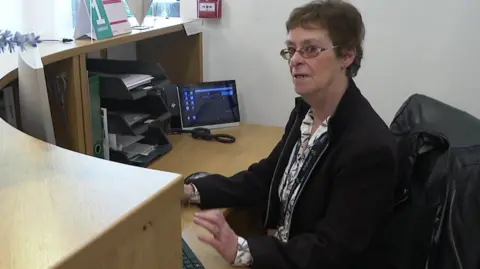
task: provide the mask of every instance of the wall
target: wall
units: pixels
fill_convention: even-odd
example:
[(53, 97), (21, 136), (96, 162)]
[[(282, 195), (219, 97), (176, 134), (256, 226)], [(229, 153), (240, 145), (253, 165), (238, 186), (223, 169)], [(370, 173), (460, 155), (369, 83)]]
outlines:
[[(477, 28), (480, 23), (480, 0), (421, 0), (388, 1), (366, 0), (351, 0), (363, 13), (367, 30), (364, 62), (356, 81), (364, 93), (388, 124), (401, 103), (411, 94), (417, 92), (429, 95), (480, 117), (480, 106), (476, 104), (480, 97), (480, 88), (474, 83), (480, 74), (478, 64), (480, 56), (476, 49), (480, 43), (480, 32)], [(276, 0), (224, 0), (224, 18), (218, 21), (210, 20), (205, 21), (204, 42), (204, 58), (205, 80), (236, 79), (239, 90), (243, 121), (283, 126), (291, 109), (295, 95), (289, 76), (287, 63), (278, 55), (286, 37), (284, 23), (291, 9), (309, 1), (300, 0), (280, 1)], [(30, 0), (14, 1), (15, 5), (9, 5), (10, 0), (0, 0), (0, 6), (9, 6), (11, 10), (0, 16), (0, 29), (16, 30), (37, 27), (36, 33), (43, 33), (42, 38), (57, 38), (67, 36), (60, 27), (67, 26), (70, 14), (61, 10), (69, 10), (70, 1), (58, 0), (34, 1)], [(109, 50), (109, 58), (135, 59), (135, 44), (129, 44)], [(196, 0), (181, 0), (181, 13), (183, 17), (196, 17)], [(54, 3), (60, 4), (52, 11), (56, 20), (54, 24), (43, 23), (43, 18), (38, 11)], [(22, 9), (28, 1), (30, 7)], [(18, 14), (26, 15), (20, 19)]]
[(23, 12), (23, 2), (17, 0), (16, 4), (15, 5), (11, 5), (9, 0), (0, 0), (0, 7), (9, 6), (11, 9), (7, 12), (2, 12), (2, 15), (0, 17), (0, 29), (2, 32), (6, 29), (7, 29), (14, 32), (23, 30), (23, 18), (19, 18)]
[[(480, 86), (475, 85), (476, 77), (480, 75), (478, 64), (480, 57), (476, 50), (480, 42), (480, 30), (477, 29), (480, 24), (480, 0), (459, 0), (455, 1), (437, 0), (413, 0), (395, 1), (351, 0), (362, 12), (367, 30), (365, 45), (365, 60), (356, 80), (362, 91), (385, 121), (389, 123), (400, 105), (411, 94), (417, 92), (429, 95), (480, 117), (480, 105), (476, 104), (480, 97)], [(295, 95), (288, 72), (287, 63), (279, 57), (279, 52), (286, 36), (284, 23), (291, 9), (309, 1), (301, 0), (282, 1), (280, 6), (278, 0), (224, 0), (224, 17), (219, 21), (206, 21), (204, 33), (205, 80), (236, 79), (241, 99), (243, 120), (250, 122), (283, 126), (293, 105), (292, 99)], [(181, 0), (181, 13), (183, 17), (196, 17), (196, 0)]]
[(71, 25), (72, 20), (71, 17), (72, 15), (71, 0), (44, 0), (40, 1), (26, 0), (0, 0), (0, 7), (2, 7), (2, 13), (0, 17), (0, 30), (8, 29), (13, 32), (30, 33), (32, 32), (40, 36), (45, 39), (61, 38), (67, 36), (71, 36), (73, 32)]
[(434, 0), (379, 1), (365, 0), (357, 0), (356, 3), (363, 14), (367, 28), (366, 47), (366, 59), (358, 80), (364, 91), (384, 119), (390, 122), (402, 101), (415, 92), (423, 93), (480, 117), (480, 107), (477, 102), (480, 98), (480, 87), (476, 82), (476, 76), (480, 75), (478, 47), (480, 37), (478, 9), (480, 11), (480, 1), (472, 0), (442, 1)]
[[(27, 0), (23, 0), (23, 10), (17, 14), (23, 14), (23, 29), (21, 31), (28, 33), (32, 32), (44, 39), (60, 39), (64, 37), (68, 37), (73, 35), (72, 22), (72, 9), (71, 0), (43, 0), (39, 1)], [(16, 0), (19, 2), (22, 0)]]
[[(273, 5), (279, 1), (269, 0), (256, 1), (252, 0), (224, 0), (223, 17), (220, 21), (206, 20), (204, 30), (204, 80), (213, 80), (236, 79), (241, 107), (242, 120), (249, 122), (283, 126), (293, 106), (294, 93), (289, 75), (287, 62), (280, 57), (279, 52), (283, 48), (285, 39), (284, 21), (293, 7), (306, 2), (298, 0), (284, 1), (281, 6)], [(181, 13), (183, 17), (196, 17), (196, 0), (181, 0)], [(275, 13), (271, 12), (264, 14), (263, 10), (271, 10), (278, 8)]]

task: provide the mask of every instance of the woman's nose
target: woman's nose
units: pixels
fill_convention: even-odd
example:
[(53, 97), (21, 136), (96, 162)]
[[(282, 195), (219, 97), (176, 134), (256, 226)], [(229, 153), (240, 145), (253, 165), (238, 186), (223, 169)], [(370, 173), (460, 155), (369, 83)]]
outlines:
[(304, 59), (297, 50), (292, 56), (290, 60), (290, 64), (291, 66), (295, 66), (303, 62), (304, 60)]

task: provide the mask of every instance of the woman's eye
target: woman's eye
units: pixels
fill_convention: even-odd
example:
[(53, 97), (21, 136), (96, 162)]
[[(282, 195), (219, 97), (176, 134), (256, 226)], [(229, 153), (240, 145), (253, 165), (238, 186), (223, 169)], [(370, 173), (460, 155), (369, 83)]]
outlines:
[(313, 53), (317, 51), (317, 47), (313, 46), (308, 46), (304, 48), (305, 52), (309, 53)]

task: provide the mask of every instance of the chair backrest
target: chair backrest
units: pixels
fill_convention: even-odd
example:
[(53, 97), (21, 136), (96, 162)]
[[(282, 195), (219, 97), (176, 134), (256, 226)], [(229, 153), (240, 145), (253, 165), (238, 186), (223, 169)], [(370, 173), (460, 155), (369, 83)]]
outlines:
[[(390, 127), (393, 134), (397, 136), (398, 140), (400, 162), (399, 166), (400, 174), (399, 183), (396, 194), (397, 201), (394, 214), (385, 235), (385, 244), (390, 250), (389, 260), (393, 268), (400, 269), (442, 269), (448, 267), (437, 267), (444, 261), (449, 260), (453, 262), (443, 264), (462, 264), (461, 259), (464, 255), (470, 264), (479, 265), (472, 256), (478, 252), (471, 253), (462, 241), (450, 239), (449, 233), (464, 234), (461, 230), (465, 226), (453, 217), (468, 211), (470, 215), (474, 209), (479, 209), (478, 203), (468, 196), (465, 188), (459, 189), (459, 182), (454, 179), (467, 177), (470, 185), (474, 182), (478, 186), (480, 174), (465, 169), (457, 150), (475, 147), (480, 144), (480, 121), (467, 113), (424, 95), (415, 94), (407, 99), (397, 113)], [(455, 244), (463, 244), (461, 249), (465, 254), (450, 251)], [(454, 203), (456, 196), (469, 201), (470, 205)], [(469, 232), (479, 233), (480, 225), (477, 230), (471, 228)], [(480, 150), (474, 154), (480, 161)], [(448, 232), (452, 228), (460, 231)], [(462, 269), (467, 267), (450, 267)], [(463, 183), (462, 187), (469, 184)], [(474, 269), (480, 267), (468, 267)]]
[(450, 195), (443, 222), (442, 229), (435, 240), (435, 245), (429, 257), (429, 264), (428, 269), (476, 269), (480, 268), (480, 146), (472, 145), (467, 147), (458, 147), (450, 149), (449, 157), (453, 165), (450, 166), (448, 174), (448, 180), (451, 184), (450, 189)]

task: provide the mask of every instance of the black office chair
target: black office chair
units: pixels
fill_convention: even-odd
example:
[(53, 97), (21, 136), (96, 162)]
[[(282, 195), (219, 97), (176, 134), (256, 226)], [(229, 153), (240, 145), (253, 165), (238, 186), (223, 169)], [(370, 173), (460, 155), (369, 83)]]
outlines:
[(406, 100), (397, 113), (389, 128), (398, 139), (399, 157), (399, 175), (394, 213), (384, 237), (386, 248), (390, 249), (388, 258), (392, 268), (401, 269), (445, 269), (449, 268), (468, 269), (480, 269), (480, 219), (477, 214), (480, 210), (480, 125), (480, 120), (465, 112), (423, 95), (415, 94)]

